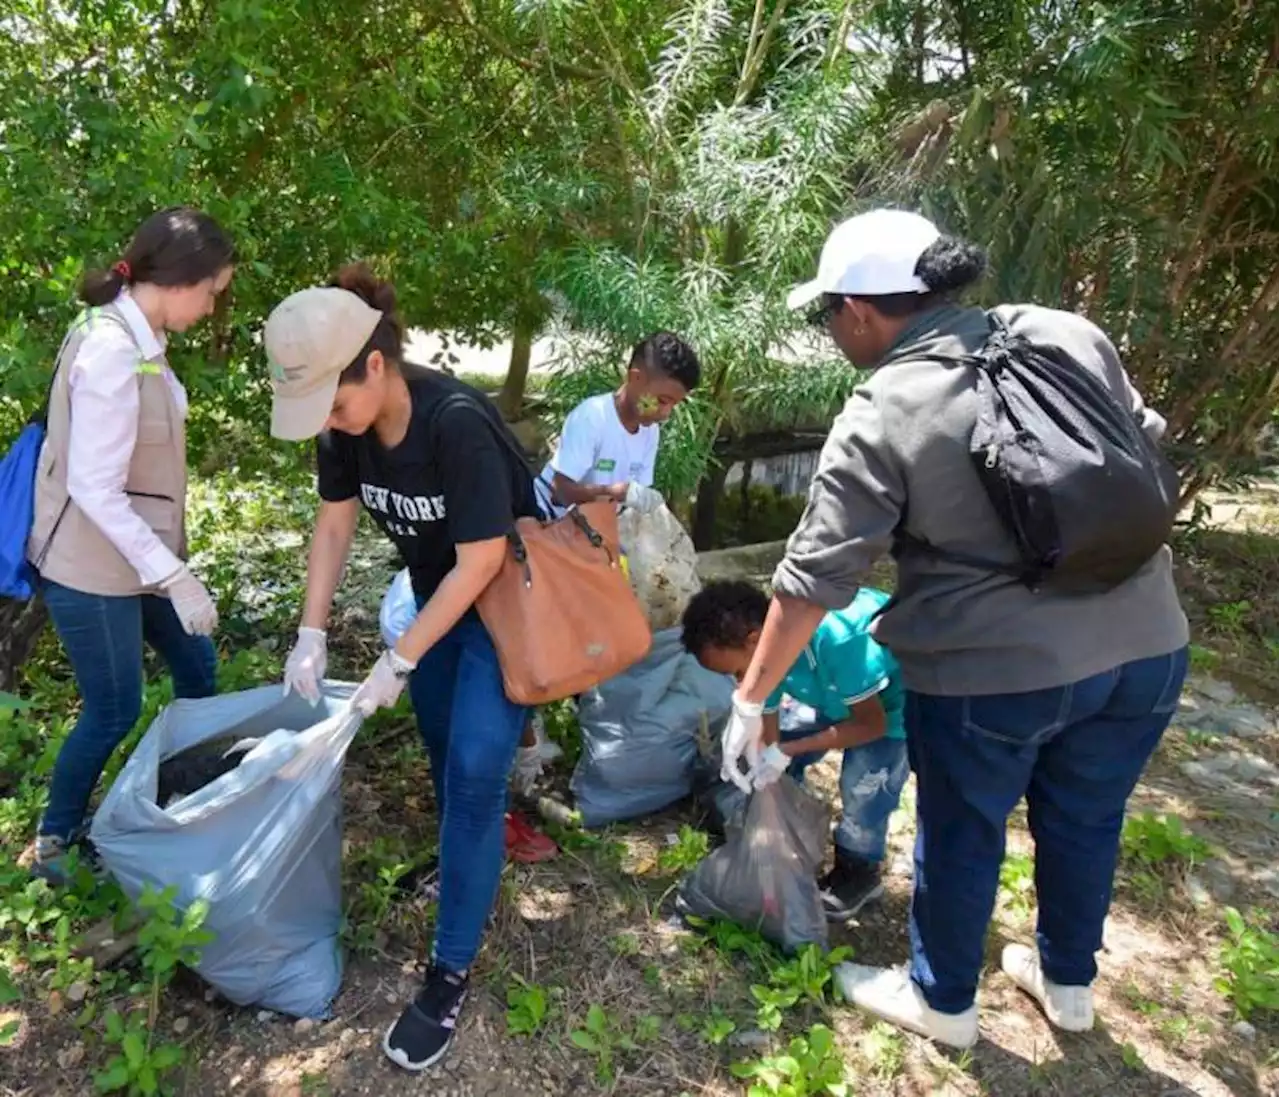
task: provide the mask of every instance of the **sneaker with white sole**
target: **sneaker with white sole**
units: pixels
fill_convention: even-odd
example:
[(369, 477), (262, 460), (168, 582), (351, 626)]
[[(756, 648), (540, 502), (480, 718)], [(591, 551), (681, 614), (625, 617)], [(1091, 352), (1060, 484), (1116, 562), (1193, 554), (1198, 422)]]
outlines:
[(1076, 1033), (1089, 1031), (1093, 1028), (1094, 1018), (1092, 991), (1090, 986), (1072, 986), (1056, 984), (1043, 974), (1038, 952), (1024, 945), (1010, 944), (1003, 949), (1001, 964), (1002, 970), (1025, 992), (1038, 1002), (1050, 1023), (1062, 1030)]
[(89, 839), (86, 831), (82, 829), (68, 839), (52, 835), (38, 835), (35, 841), (31, 872), (33, 876), (43, 879), (53, 887), (71, 887), (82, 870), (86, 870), (94, 881), (103, 881), (107, 875), (93, 844)]
[(920, 990), (902, 968), (885, 969), (843, 962), (833, 969), (834, 982), (840, 997), (883, 1020), (914, 1033), (958, 1049), (968, 1049), (976, 1043), (978, 1036), (978, 1012), (975, 1004), (960, 1014), (948, 1014), (933, 1009), (924, 998)]
[(438, 857), (431, 857), (420, 865), (412, 869), (397, 879), (394, 886), (400, 894), (416, 901), (429, 902), (438, 902), (440, 889), (440, 871)]
[(818, 881), (826, 921), (835, 924), (847, 924), (855, 920), (864, 906), (880, 898), (884, 892), (880, 866), (845, 853), (837, 847), (833, 869)]
[(409, 1072), (421, 1072), (439, 1061), (447, 1052), (455, 1036), (457, 1020), (467, 996), (469, 985), (468, 977), (433, 965), (427, 974), (422, 989), (387, 1032), (383, 1041), (383, 1051), (391, 1061)]

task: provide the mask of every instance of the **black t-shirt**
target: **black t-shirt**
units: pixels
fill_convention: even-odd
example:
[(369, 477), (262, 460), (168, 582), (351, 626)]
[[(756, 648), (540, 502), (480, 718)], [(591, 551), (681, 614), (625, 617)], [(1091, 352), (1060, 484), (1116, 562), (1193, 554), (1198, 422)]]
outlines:
[[(413, 410), (405, 438), (391, 450), (383, 446), (373, 428), (358, 437), (331, 430), (317, 438), (318, 488), (321, 499), (335, 503), (357, 498), (395, 545), (411, 573), (414, 591), (421, 598), (429, 597), (456, 563), (456, 545), (505, 536), (516, 517), (538, 514), (531, 474), (497, 434), (508, 430), (494, 404), (482, 394), (448, 375), (409, 366), (404, 368)], [(454, 393), (467, 393), (472, 399), (467, 406), (453, 405), (436, 415), (438, 403)]]

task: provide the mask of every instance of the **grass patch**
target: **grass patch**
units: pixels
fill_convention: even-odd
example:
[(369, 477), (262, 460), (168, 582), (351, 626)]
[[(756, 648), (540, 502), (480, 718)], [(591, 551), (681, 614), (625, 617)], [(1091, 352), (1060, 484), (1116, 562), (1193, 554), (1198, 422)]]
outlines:
[(1274, 502), (1251, 508), (1242, 529), (1192, 527), (1178, 533), (1173, 544), (1178, 583), (1195, 639), (1191, 652), (1192, 669), (1223, 676), (1272, 705), (1275, 700), (1275, 683), (1280, 675), (1280, 649), (1277, 645), (1280, 611), (1277, 592), (1280, 575), (1277, 553), (1277, 531), (1280, 527), (1280, 517)]
[(1223, 912), (1229, 936), (1219, 951), (1222, 974), (1214, 986), (1227, 997), (1241, 1017), (1248, 1019), (1261, 1014), (1274, 1016), (1280, 1008), (1280, 966), (1276, 933), (1264, 926), (1261, 912), (1248, 919), (1235, 909), (1229, 907)]

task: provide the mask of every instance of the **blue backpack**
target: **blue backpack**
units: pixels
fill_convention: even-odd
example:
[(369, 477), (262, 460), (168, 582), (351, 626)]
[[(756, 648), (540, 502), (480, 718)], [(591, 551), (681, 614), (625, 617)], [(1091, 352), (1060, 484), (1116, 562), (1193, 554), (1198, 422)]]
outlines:
[(36, 467), (45, 435), (45, 425), (42, 418), (28, 423), (0, 463), (0, 596), (26, 601), (35, 592), (36, 571), (27, 560), (27, 543), (33, 522)]
[(27, 546), (34, 519), (35, 480), (40, 454), (45, 437), (48, 412), (53, 386), (66, 344), (65, 340), (55, 362), (55, 368), (41, 409), (33, 416), (0, 462), (0, 596), (21, 601), (29, 600), (36, 591), (38, 569), (66, 512), (69, 501), (65, 504), (34, 566), (27, 560)]

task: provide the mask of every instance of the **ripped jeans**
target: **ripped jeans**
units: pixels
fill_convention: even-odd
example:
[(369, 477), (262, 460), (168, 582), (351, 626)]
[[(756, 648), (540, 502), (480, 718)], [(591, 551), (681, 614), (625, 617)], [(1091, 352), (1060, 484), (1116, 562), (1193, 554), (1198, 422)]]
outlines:
[[(898, 805), (900, 794), (909, 773), (906, 740), (883, 737), (877, 741), (844, 750), (840, 780), (842, 813), (834, 838), (837, 849), (852, 858), (877, 864), (884, 860), (889, 818)], [(784, 742), (812, 735), (829, 727), (834, 722), (820, 718), (813, 709), (787, 698), (780, 711), (780, 737)], [(789, 775), (803, 785), (805, 770), (826, 752), (814, 752), (795, 757), (788, 768)]]

